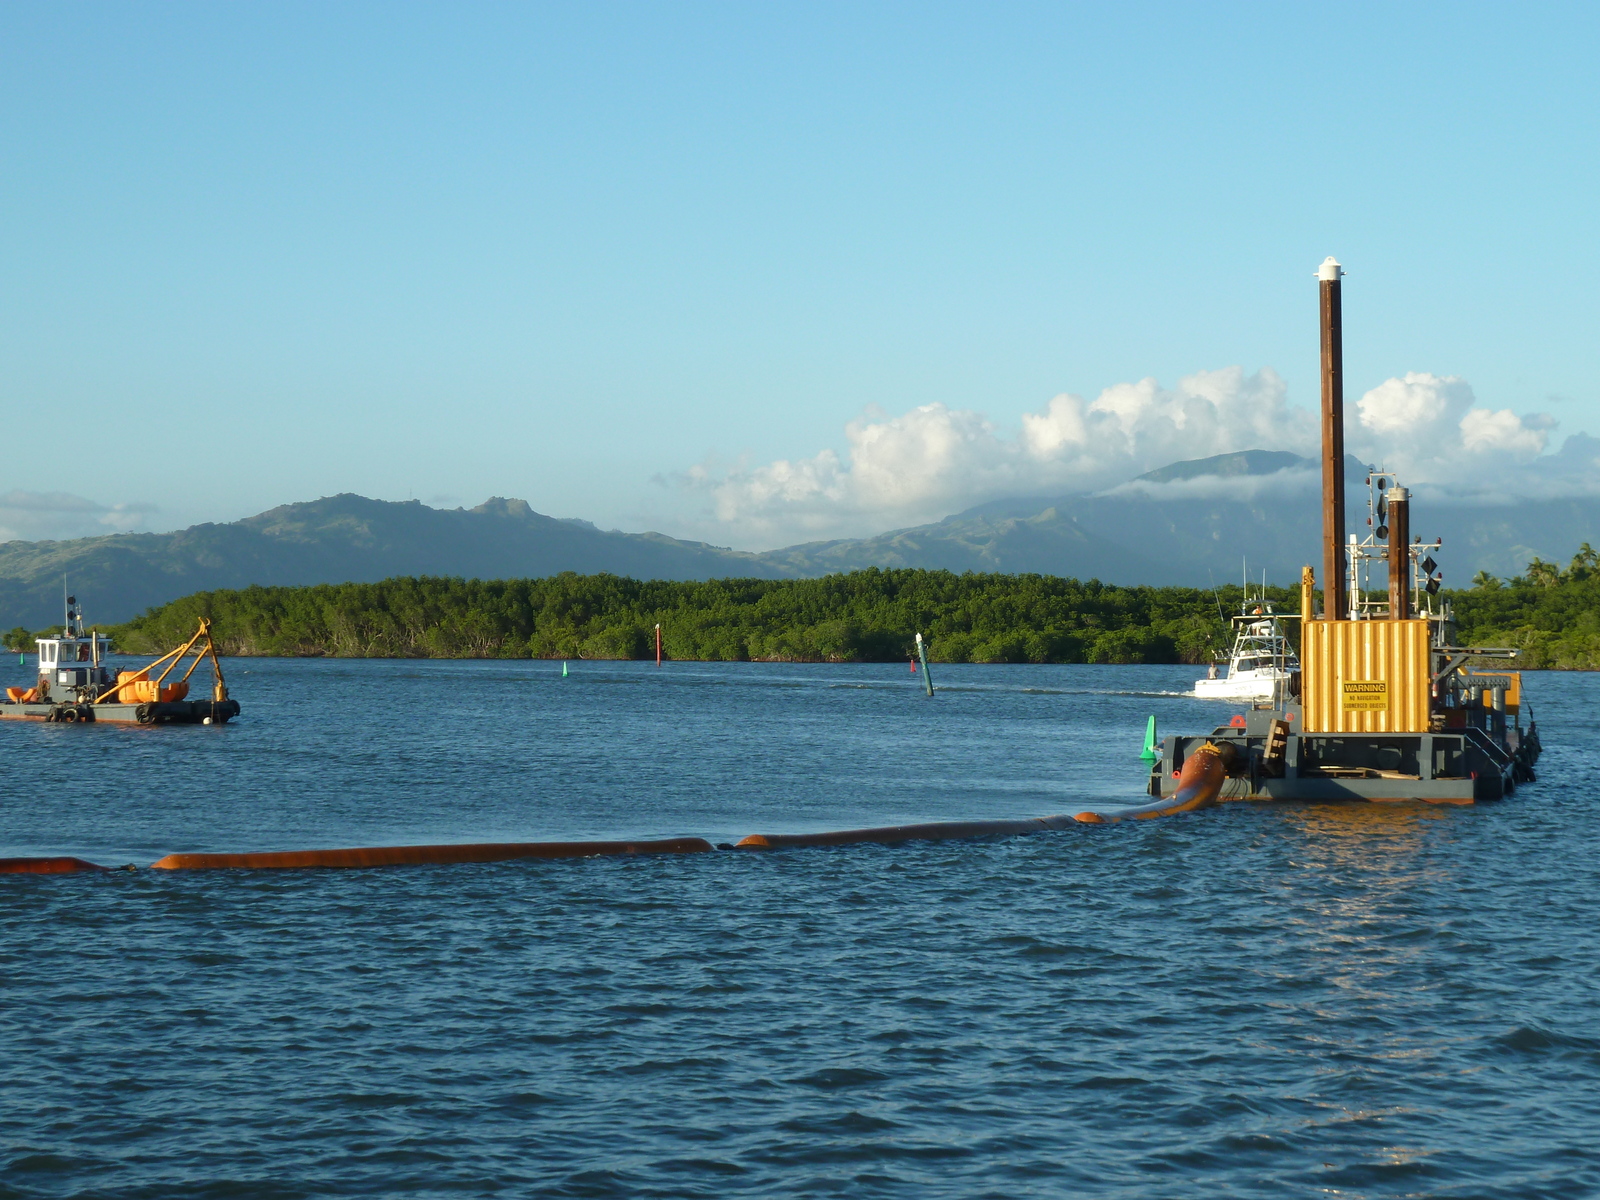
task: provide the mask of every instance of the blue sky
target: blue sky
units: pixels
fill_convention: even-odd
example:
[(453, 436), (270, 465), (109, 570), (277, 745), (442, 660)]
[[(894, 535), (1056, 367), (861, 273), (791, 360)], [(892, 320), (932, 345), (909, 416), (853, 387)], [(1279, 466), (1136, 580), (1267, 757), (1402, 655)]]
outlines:
[[(1371, 452), (1411, 463), (1423, 432), (1499, 428), (1468, 447), (1519, 453), (1530, 480), (1573, 432), (1596, 432), (1597, 22), (1593, 7), (1046, 5), (10, 5), (0, 20), (0, 401), (12, 451), (0, 476), (0, 524), (21, 537), (222, 520), (337, 491), (457, 505), (510, 494), (550, 513), (752, 547), (899, 525), (1007, 491), (1102, 486), (1172, 450), (1300, 444), (1316, 393), (1315, 266), (1329, 253), (1345, 262), (1349, 401), (1380, 388)], [(1064, 392), (1086, 399), (1153, 378), (1114, 455), (1093, 439), (1058, 457)], [(92, 431), (102, 447), (87, 457), (42, 452), (43, 432)], [(1203, 434), (1160, 431), (1194, 403), (1216, 409)]]

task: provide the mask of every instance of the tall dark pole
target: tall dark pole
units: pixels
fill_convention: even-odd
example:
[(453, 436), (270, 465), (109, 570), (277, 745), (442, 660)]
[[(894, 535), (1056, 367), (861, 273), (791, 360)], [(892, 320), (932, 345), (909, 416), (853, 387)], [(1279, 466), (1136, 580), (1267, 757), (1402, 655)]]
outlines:
[(1410, 618), (1411, 582), (1409, 510), (1409, 491), (1397, 485), (1388, 489), (1385, 499), (1387, 509), (1389, 613), (1392, 620), (1406, 620)]
[(1323, 467), (1323, 565), (1324, 619), (1348, 619), (1348, 587), (1346, 558), (1342, 352), (1341, 267), (1331, 255), (1319, 268), (1321, 343), (1321, 418)]

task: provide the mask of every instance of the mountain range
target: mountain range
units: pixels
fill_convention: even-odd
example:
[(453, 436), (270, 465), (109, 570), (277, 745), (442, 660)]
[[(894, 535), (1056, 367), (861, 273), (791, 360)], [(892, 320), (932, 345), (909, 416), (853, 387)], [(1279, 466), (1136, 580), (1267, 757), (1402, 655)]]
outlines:
[[(545, 517), (520, 500), (494, 498), (472, 509), (436, 510), (417, 501), (386, 502), (349, 494), (282, 506), (238, 522), (202, 524), (168, 534), (128, 533), (72, 540), (0, 543), (0, 627), (40, 628), (60, 620), (64, 585), (79, 597), (92, 620), (110, 624), (196, 590), (353, 581), (422, 574), (488, 578), (535, 577), (569, 571), (670, 579), (807, 577), (877, 566), (1065, 575), (1125, 584), (1208, 584), (1236, 578), (1246, 560), (1252, 576), (1289, 584), (1304, 563), (1317, 563), (1320, 521), (1316, 462), (1283, 452), (1246, 451), (1171, 464), (1102, 493), (1002, 500), (974, 507), (938, 522), (864, 538), (806, 543), (761, 553), (742, 552), (653, 533), (604, 532), (586, 521)], [(1595, 535), (1600, 499), (1576, 498), (1479, 507), (1414, 504), (1413, 532), (1444, 537), (1446, 584), (1462, 586), (1480, 569), (1499, 575), (1519, 574), (1533, 556), (1562, 561)], [(1366, 467), (1347, 461), (1351, 531), (1366, 531)]]

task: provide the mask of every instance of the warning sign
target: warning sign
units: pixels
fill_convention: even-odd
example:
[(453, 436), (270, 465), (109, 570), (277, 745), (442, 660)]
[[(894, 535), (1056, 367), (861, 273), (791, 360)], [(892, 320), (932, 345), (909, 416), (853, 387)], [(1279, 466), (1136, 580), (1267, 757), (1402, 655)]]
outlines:
[(1346, 680), (1342, 683), (1341, 708), (1344, 712), (1360, 711), (1383, 711), (1388, 709), (1388, 689), (1386, 680)]

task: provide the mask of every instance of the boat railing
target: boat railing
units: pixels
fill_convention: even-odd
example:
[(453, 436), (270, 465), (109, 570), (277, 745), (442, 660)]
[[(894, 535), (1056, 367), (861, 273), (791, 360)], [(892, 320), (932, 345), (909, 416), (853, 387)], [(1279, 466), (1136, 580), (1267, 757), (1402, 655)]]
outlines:
[(1498, 767), (1505, 768), (1512, 764), (1515, 756), (1504, 747), (1496, 743), (1486, 730), (1474, 726), (1467, 726), (1463, 731), (1467, 739), (1477, 745)]

